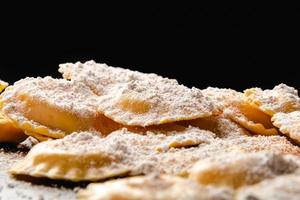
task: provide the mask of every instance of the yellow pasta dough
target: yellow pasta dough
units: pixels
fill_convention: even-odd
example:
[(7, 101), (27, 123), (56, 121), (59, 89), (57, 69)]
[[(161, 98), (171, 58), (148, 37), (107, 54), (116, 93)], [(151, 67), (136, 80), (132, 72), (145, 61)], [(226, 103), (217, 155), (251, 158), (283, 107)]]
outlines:
[(258, 109), (246, 103), (241, 103), (234, 106), (225, 109), (224, 114), (245, 128), (254, 133), (264, 135), (276, 135), (278, 132), (271, 122), (271, 117)]
[(8, 85), (9, 84), (5, 82), (1, 80), (0, 80), (0, 94)]
[(13, 125), (12, 121), (6, 117), (0, 111), (0, 142), (12, 142), (17, 143), (23, 140), (27, 137), (23, 132), (21, 129), (17, 128)]

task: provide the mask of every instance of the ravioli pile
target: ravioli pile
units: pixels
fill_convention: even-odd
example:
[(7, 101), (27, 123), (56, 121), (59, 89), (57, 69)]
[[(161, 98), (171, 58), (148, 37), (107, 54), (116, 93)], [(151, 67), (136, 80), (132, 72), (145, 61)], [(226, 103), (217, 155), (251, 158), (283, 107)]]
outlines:
[(84, 63), (69, 63), (60, 65), (59, 70), (64, 78), (56, 79), (50, 77), (40, 78), (25, 78), (10, 86), (0, 80), (0, 141), (17, 143), (34, 138), (39, 141), (21, 162), (12, 167), (9, 172), (17, 177), (21, 175), (77, 182), (84, 181), (94, 182), (78, 192), (78, 199), (219, 199), (274, 199), (296, 199), (300, 192), (300, 151), (300, 100), (297, 90), (284, 84), (279, 85), (270, 90), (255, 88), (247, 89), (243, 93), (234, 90), (209, 87), (205, 89), (189, 88), (179, 84), (176, 80), (164, 78), (155, 74), (147, 74), (88, 61)]

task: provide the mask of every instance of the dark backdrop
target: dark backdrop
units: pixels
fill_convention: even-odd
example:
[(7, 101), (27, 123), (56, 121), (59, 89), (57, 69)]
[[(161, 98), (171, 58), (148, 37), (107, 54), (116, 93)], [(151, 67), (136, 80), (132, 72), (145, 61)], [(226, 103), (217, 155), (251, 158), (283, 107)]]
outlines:
[(89, 4), (72, 6), (46, 5), (35, 5), (30, 10), (19, 4), (10, 8), (9, 12), (1, 13), (1, 49), (0, 78), (11, 83), (26, 76), (44, 76), (48, 75), (59, 77), (57, 67), (59, 63), (81, 61), (93, 59), (114, 66), (119, 66), (146, 72), (154, 72), (168, 77), (175, 78), (185, 85), (203, 88), (208, 86), (229, 87), (241, 90), (248, 87), (257, 86), (268, 88), (282, 82), (289, 84), (300, 89), (299, 70), (299, 24), (300, 10), (294, 6), (273, 8), (247, 7), (179, 5), (135, 5), (138, 7), (117, 4), (109, 7)]

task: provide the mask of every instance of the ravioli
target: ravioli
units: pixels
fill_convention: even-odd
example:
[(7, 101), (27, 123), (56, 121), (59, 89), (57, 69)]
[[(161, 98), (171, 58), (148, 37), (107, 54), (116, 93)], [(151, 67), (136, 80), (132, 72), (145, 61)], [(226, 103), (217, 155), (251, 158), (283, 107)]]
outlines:
[[(25, 78), (8, 87), (7, 83), (0, 81), (0, 142), (19, 142), (30, 136), (24, 143), (30, 150), (26, 157), (9, 170), (11, 174), (17, 176), (21, 175), (77, 182), (82, 181), (103, 181), (99, 183), (92, 183), (85, 189), (81, 189), (78, 194), (78, 199), (233, 199), (250, 199), (254, 198), (271, 199), (276, 197), (272, 194), (278, 192), (280, 198), (292, 199), (299, 191), (296, 187), (299, 180), (300, 148), (288, 139), (300, 142), (300, 100), (297, 90), (284, 84), (279, 85), (270, 90), (255, 88), (247, 89), (242, 93), (234, 90), (209, 87), (203, 90), (180, 85), (176, 80), (165, 78), (155, 74), (150, 74), (113, 67), (89, 61), (85, 63), (67, 63), (59, 66), (64, 79), (44, 78)], [(279, 135), (279, 130), (288, 137)], [(32, 136), (38, 140), (30, 141)]]
[(236, 151), (228, 153), (219, 155), (206, 159), (202, 160), (195, 164), (191, 171), (190, 178), (196, 181), (200, 184), (209, 185), (226, 186), (230, 186), (236, 188), (240, 187), (244, 185), (249, 185), (257, 183), (266, 179), (273, 178), (285, 174), (289, 174), (295, 172), (299, 167), (296, 161), (298, 157), (293, 158), (293, 157), (284, 156), (280, 154), (264, 153), (266, 152), (256, 153), (248, 153)]
[(166, 83), (158, 83), (155, 85), (150, 81), (142, 80), (144, 81), (134, 81), (118, 87), (111, 90), (111, 94), (106, 95), (101, 98), (100, 99), (98, 110), (108, 117), (119, 123), (127, 125), (144, 127), (146, 126), (162, 124), (179, 121), (205, 117), (212, 115), (214, 111), (213, 103), (202, 95), (200, 90), (193, 88), (194, 89), (189, 89), (183, 86), (177, 84), (173, 85)]
[(270, 116), (261, 111), (256, 107), (245, 101), (243, 97), (243, 93), (230, 89), (224, 89), (208, 87), (207, 89), (202, 90), (203, 94), (210, 97), (213, 101), (223, 113), (224, 116), (234, 121), (253, 133), (265, 135), (274, 135), (278, 133), (274, 126), (272, 125)]
[(300, 143), (300, 111), (293, 111), (295, 112), (287, 113), (276, 113), (272, 118), (273, 124), (277, 127), (278, 127), (281, 132), (297, 142)]
[(286, 113), (294, 111), (300, 111), (300, 99), (298, 95), (298, 91), (294, 88), (286, 85), (284, 84), (280, 84), (276, 86), (271, 90), (267, 89), (268, 90), (263, 90), (260, 88), (253, 88), (245, 90), (244, 93), (245, 100), (262, 111), (271, 116), (273, 116), (275, 113), (282, 112)]
[(159, 175), (151, 175), (147, 176), (141, 176), (124, 179), (114, 180), (103, 183), (93, 183), (89, 185), (86, 189), (80, 190), (77, 196), (77, 200), (95, 200), (120, 199), (141, 200), (139, 199), (148, 200), (180, 200), (184, 199), (193, 200), (229, 200), (233, 198), (233, 191), (228, 188), (220, 188), (204, 186), (201, 186), (189, 180), (182, 178), (173, 176)]
[[(110, 165), (113, 161), (121, 158), (116, 155), (110, 155), (100, 149), (95, 149), (95, 144), (101, 140), (100, 136), (96, 133), (84, 133), (79, 134), (74, 133), (62, 139), (54, 140), (41, 143), (34, 146), (25, 158), (24, 160), (19, 163), (9, 171), (13, 174), (24, 174), (36, 177), (47, 177), (53, 179), (62, 179), (75, 181), (94, 180), (104, 179), (121, 175), (128, 173), (128, 169), (124, 168), (120, 169), (120, 167), (115, 169)], [(107, 167), (111, 167), (108, 171)]]
[(63, 79), (54, 79), (50, 77), (46, 77), (44, 78), (27, 78), (17, 82), (12, 86), (9, 87), (0, 97), (0, 101), (2, 106), (2, 110), (13, 122), (15, 126), (28, 133), (32, 133), (51, 138), (61, 138), (70, 133), (82, 130), (98, 130), (105, 134), (110, 132), (119, 128), (116, 123), (97, 113), (97, 101), (96, 97), (92, 91), (82, 83), (71, 82)]
[(164, 78), (154, 74), (147, 74), (119, 68), (110, 67), (104, 64), (98, 64), (93, 61), (82, 63), (77, 63), (73, 64), (69, 63), (60, 65), (60, 71), (66, 79), (83, 83), (89, 87), (100, 97), (98, 111), (114, 121), (124, 125), (147, 127), (145, 126), (155, 125), (210, 116), (218, 112), (214, 105), (209, 98), (205, 97), (199, 89), (193, 88), (191, 89), (179, 84), (176, 80)]
[[(1, 109), (0, 112), (0, 142), (8, 142), (17, 143), (23, 141), (27, 137), (23, 132), (21, 129), (17, 128), (14, 126), (12, 121), (1, 112)], [(0, 94), (8, 85), (9, 84), (5, 82), (1, 80), (0, 80)], [(0, 103), (0, 108), (1, 106), (1, 101)]]

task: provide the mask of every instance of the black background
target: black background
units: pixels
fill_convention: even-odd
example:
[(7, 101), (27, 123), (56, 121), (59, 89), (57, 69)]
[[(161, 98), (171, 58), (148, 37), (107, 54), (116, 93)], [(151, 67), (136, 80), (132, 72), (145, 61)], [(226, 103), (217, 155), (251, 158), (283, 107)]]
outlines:
[(1, 49), (0, 78), (11, 83), (26, 76), (44, 76), (48, 75), (59, 77), (57, 67), (59, 63), (81, 61), (86, 61), (90, 59), (113, 66), (118, 66), (146, 72), (153, 72), (169, 77), (178, 79), (181, 84), (203, 88), (209, 86), (228, 87), (240, 90), (255, 86), (269, 88), (279, 83), (283, 82), (300, 89), (299, 71), (299, 32), (300, 13), (299, 9), (292, 5), (286, 8), (279, 5), (275, 8), (255, 6), (228, 6), (173, 5), (154, 5), (146, 4), (133, 6), (129, 5), (116, 4), (112, 6), (104, 6), (93, 4), (78, 5), (69, 4), (69, 6), (44, 4), (42, 5), (33, 5), (29, 11), (28, 5), (16, 5), (9, 8), (1, 7), (1, 11), (10, 11), (1, 13)]

